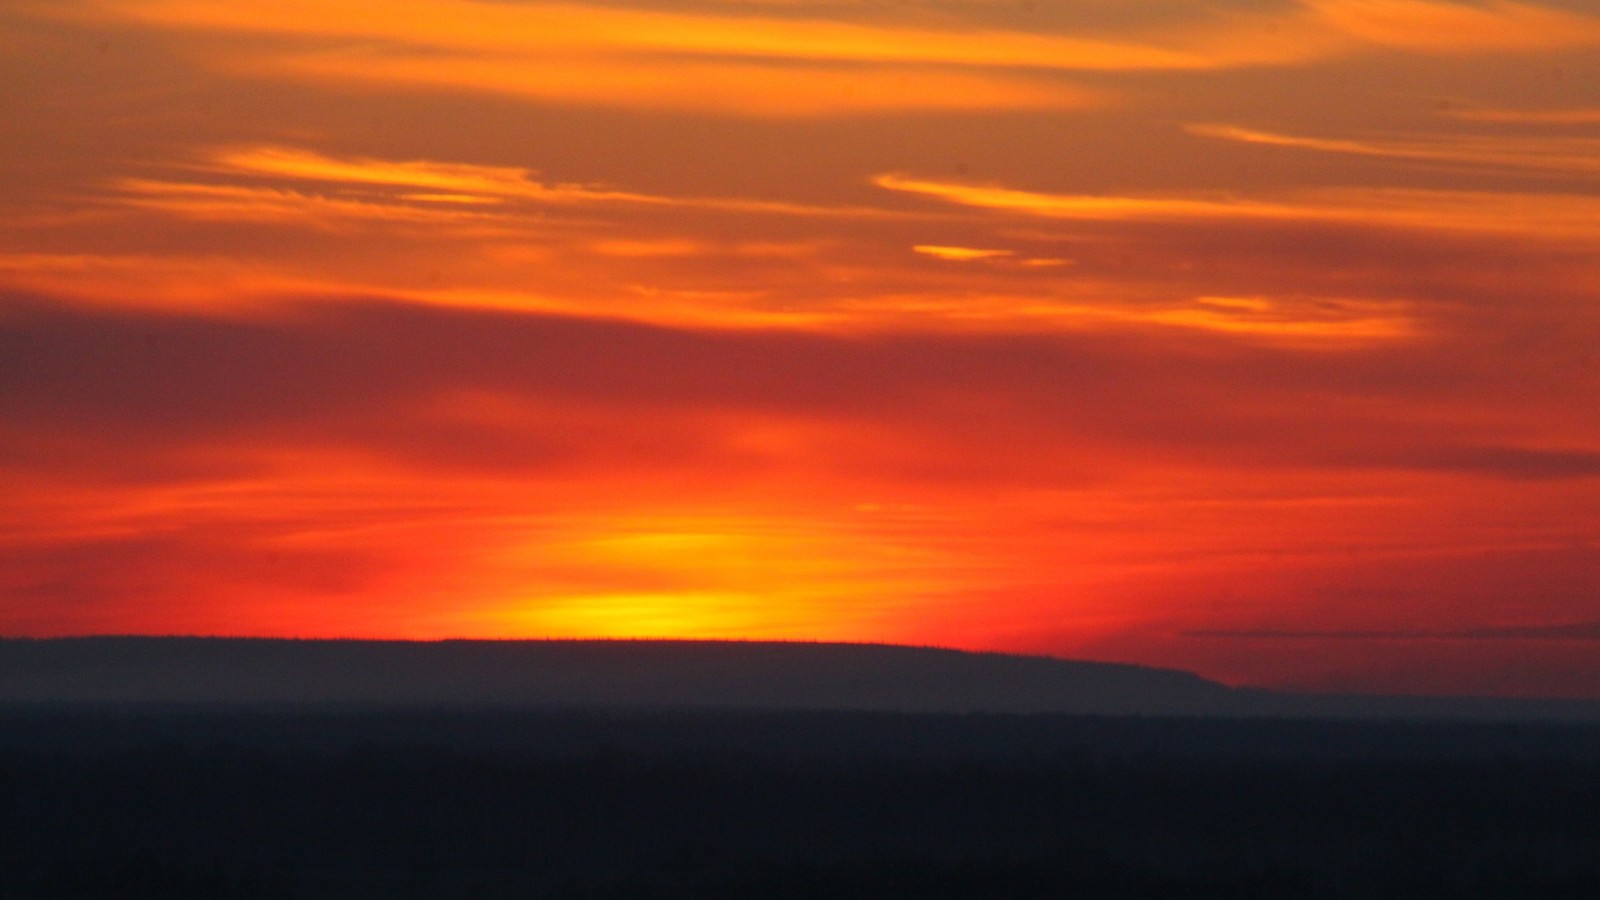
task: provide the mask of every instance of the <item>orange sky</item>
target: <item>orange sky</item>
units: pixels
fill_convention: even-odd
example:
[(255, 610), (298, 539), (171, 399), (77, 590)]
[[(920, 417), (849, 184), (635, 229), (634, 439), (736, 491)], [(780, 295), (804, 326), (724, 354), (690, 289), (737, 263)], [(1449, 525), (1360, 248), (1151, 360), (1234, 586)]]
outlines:
[(911, 642), (1179, 666), (1233, 683), (1343, 690), (1600, 697), (1600, 11), (1591, 3), (1416, 0), (911, 0), (640, 0), (605, 4), (519, 0), (0, 0), (0, 634), (174, 633), (323, 636), (684, 636)]

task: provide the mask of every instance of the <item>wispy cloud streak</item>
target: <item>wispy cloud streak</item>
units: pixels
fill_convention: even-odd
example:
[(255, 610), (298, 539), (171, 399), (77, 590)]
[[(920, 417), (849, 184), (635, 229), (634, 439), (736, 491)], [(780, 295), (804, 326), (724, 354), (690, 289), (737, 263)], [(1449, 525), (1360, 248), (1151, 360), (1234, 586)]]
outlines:
[(1435, 0), (1298, 0), (1317, 21), (1351, 38), (1379, 46), (1443, 55), (1466, 55), (1488, 52), (1517, 52), (1600, 46), (1600, 18), (1545, 5), (1498, 0), (1480, 3), (1442, 2)]
[[(268, 146), (221, 149), (207, 154), (200, 162), (179, 167), (235, 179), (221, 183), (121, 177), (112, 183), (127, 203), (204, 217), (266, 219), (298, 216), (329, 219), (343, 218), (413, 222), (507, 222), (515, 213), (512, 203), (542, 206), (626, 205), (779, 216), (904, 219), (926, 217), (920, 214), (873, 207), (827, 206), (758, 199), (661, 195), (591, 185), (541, 182), (527, 168), (418, 160), (401, 161), (361, 157), (333, 157), (298, 148)], [(268, 184), (239, 183), (238, 177), (258, 179)], [(317, 193), (320, 185), (337, 193)]]
[(1466, 135), (1444, 135), (1399, 139), (1366, 140), (1294, 136), (1227, 125), (1197, 124), (1186, 127), (1188, 132), (1199, 136), (1245, 143), (1337, 154), (1367, 156), (1401, 160), (1440, 163), (1484, 169), (1529, 170), (1562, 174), (1592, 175), (1600, 172), (1600, 139), (1581, 137), (1522, 137)]
[(196, 50), (215, 67), (247, 75), (397, 87), (487, 91), (547, 101), (770, 117), (830, 115), (897, 110), (1059, 109), (1101, 105), (1110, 95), (1062, 80), (1060, 76), (1096, 72), (1198, 72), (1262, 66), (1297, 66), (1381, 48), (1431, 54), (1521, 52), (1600, 45), (1600, 19), (1532, 4), (1497, 2), (1476, 6), (1433, 0), (1304, 0), (1272, 10), (1233, 10), (1202, 17), (1157, 16), (1112, 27), (1059, 31), (1029, 31), (928, 19), (922, 24), (770, 15), (753, 9), (741, 15), (571, 3), (504, 4), (469, 0), (390, 0), (381, 16), (350, 0), (290, 0), (267, 7), (174, 0), (85, 0), (36, 12), (53, 17), (227, 35), (271, 36), (280, 46), (243, 52)]
[(1184, 631), (1184, 636), (1207, 638), (1230, 638), (1255, 640), (1412, 641), (1506, 641), (1523, 640), (1546, 641), (1600, 641), (1600, 622), (1534, 626), (1491, 627), (1466, 629), (1328, 630), (1240, 629), (1205, 629)]
[(1201, 195), (1118, 196), (1052, 193), (913, 177), (899, 174), (876, 175), (872, 183), (885, 189), (923, 195), (959, 205), (1052, 218), (1112, 222), (1208, 221), (1333, 223), (1398, 228), (1584, 238), (1600, 237), (1600, 198), (1583, 195), (1375, 188), (1348, 188), (1305, 191), (1260, 199), (1249, 197)]

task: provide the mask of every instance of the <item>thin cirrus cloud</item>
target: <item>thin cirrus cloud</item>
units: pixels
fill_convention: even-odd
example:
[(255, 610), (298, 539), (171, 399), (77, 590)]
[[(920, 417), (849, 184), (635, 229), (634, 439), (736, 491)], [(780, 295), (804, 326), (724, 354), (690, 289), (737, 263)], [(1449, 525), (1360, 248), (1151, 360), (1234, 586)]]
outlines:
[(1557, 238), (1591, 238), (1600, 233), (1600, 199), (1581, 195), (1391, 188), (1349, 188), (1310, 190), (1265, 199), (1211, 195), (1120, 196), (1054, 193), (922, 178), (889, 172), (873, 177), (872, 182), (883, 189), (923, 195), (959, 205), (1052, 218), (1116, 222), (1208, 221), (1329, 223), (1455, 232), (1520, 234)]
[[(1181, 52), (1016, 33), (970, 35), (958, 30), (926, 31), (835, 22), (696, 15), (577, 5), (512, 5), (453, 0), (412, 0), (399, 14), (373, 17), (362, 4), (309, 0), (290, 8), (218, 7), (180, 2), (92, 5), (59, 14), (204, 33), (282, 37), (302, 44), (267, 48), (257, 45), (225, 53), (196, 49), (211, 65), (235, 73), (350, 85), (362, 84), (481, 91), (538, 100), (664, 110), (700, 110), (760, 117), (810, 116), (883, 110), (981, 110), (1088, 107), (1103, 103), (1103, 93), (1026, 73), (1025, 68), (1054, 68), (1059, 59), (1143, 59), (1149, 66), (1200, 65)], [(328, 40), (359, 43), (329, 48)]]
[(253, 175), (318, 182), (393, 187), (432, 192), (452, 199), (469, 198), (479, 202), (496, 202), (510, 197), (552, 203), (608, 201), (637, 202), (665, 202), (666, 198), (574, 185), (547, 186), (534, 180), (532, 172), (522, 167), (439, 162), (424, 160), (401, 161), (370, 158), (336, 158), (302, 149), (270, 146), (226, 149), (211, 153), (203, 167), (225, 173)]
[[(871, 207), (827, 206), (748, 198), (676, 196), (621, 190), (613, 187), (566, 183), (548, 184), (537, 180), (536, 173), (522, 167), (419, 160), (392, 160), (368, 157), (335, 157), (294, 147), (261, 146), (212, 150), (192, 167), (199, 171), (235, 177), (257, 177), (276, 182), (330, 184), (344, 191), (364, 187), (382, 192), (378, 195), (390, 201), (422, 201), (433, 212), (450, 205), (467, 205), (460, 213), (470, 216), (494, 214), (478, 207), (516, 201), (544, 205), (615, 204), (689, 208), (738, 213), (867, 218), (904, 218), (913, 214)], [(207, 193), (210, 186), (191, 183), (127, 179), (118, 183), (136, 193)]]
[(1600, 172), (1600, 139), (1581, 137), (1535, 137), (1444, 135), (1403, 139), (1383, 139), (1363, 140), (1297, 136), (1219, 124), (1196, 124), (1185, 127), (1188, 134), (1236, 142), (1336, 154), (1367, 156), (1401, 160), (1441, 163), (1488, 169), (1528, 170), (1555, 174), (1592, 175)]
[(1322, 300), (1315, 304), (1274, 303), (1257, 298), (1245, 299), (1203, 297), (1186, 306), (1144, 310), (1092, 308), (1085, 314), (1122, 322), (1194, 329), (1207, 332), (1292, 341), (1300, 340), (1323, 344), (1327, 342), (1404, 339), (1417, 336), (1425, 330), (1398, 304), (1339, 303)]
[[(1335, 347), (1421, 336), (1428, 328), (1409, 303), (1303, 291), (1284, 296), (1142, 289), (1102, 279), (1061, 278), (1067, 260), (1010, 249), (938, 243), (912, 243), (913, 254), (942, 263), (939, 271), (909, 260), (894, 234), (909, 234), (942, 214), (886, 208), (808, 205), (740, 198), (672, 197), (600, 185), (546, 183), (525, 167), (330, 155), (291, 146), (221, 148), (174, 167), (196, 179), (116, 178), (105, 201), (164, 228), (174, 220), (314, 231), (352, 246), (312, 260), (270, 252), (200, 255), (194, 246), (168, 254), (11, 254), (0, 258), (14, 285), (83, 296), (142, 297), (141, 304), (193, 310), (206, 304), (204, 285), (229, 287), (228, 302), (212, 301), (218, 313), (315, 297), (377, 297), (430, 304), (567, 313), (706, 327), (788, 327), (857, 330), (929, 329), (1068, 332), (1177, 330), (1286, 344)], [(818, 241), (711, 241), (683, 232), (629, 232), (642, 218), (638, 210), (668, 216), (690, 211), (744, 220), (831, 218), (878, 231), (875, 221), (899, 230), (872, 237), (878, 251)], [(407, 262), (362, 251), (378, 236), (408, 242)], [(758, 290), (718, 273), (729, 266), (760, 267), (765, 279)], [(645, 278), (672, 278), (685, 286), (670, 291), (637, 284)], [(448, 283), (419, 283), (416, 276), (447, 265)], [(853, 281), (838, 288), (827, 283), (845, 270)], [(957, 219), (941, 228), (983, 228)], [(588, 221), (553, 219), (552, 215), (583, 215)], [(566, 260), (552, 280), (551, 259)]]
[(1600, 43), (1600, 18), (1538, 4), (1492, 0), (1477, 5), (1430, 0), (1300, 0), (1301, 5), (1326, 26), (1360, 41), (1379, 46), (1443, 55), (1550, 50), (1595, 46)]
[[(541, 183), (524, 168), (431, 161), (333, 157), (298, 148), (255, 147), (218, 150), (193, 167), (201, 173), (235, 179), (224, 183), (123, 178), (115, 182), (118, 203), (140, 210), (206, 221), (250, 222), (337, 230), (360, 226), (405, 227), (433, 237), (461, 240), (514, 239), (533, 220), (518, 213), (519, 206), (613, 206), (678, 207), (737, 213), (894, 217), (890, 210), (815, 207), (755, 200), (666, 197), (595, 186)], [(1263, 299), (1125, 304), (1114, 300), (1017, 296), (998, 286), (974, 295), (939, 294), (857, 303), (848, 297), (815, 300), (775, 315), (747, 305), (664, 304), (659, 298), (633, 304), (489, 291), (421, 292), (403, 289), (399, 294), (428, 302), (612, 314), (652, 321), (850, 327), (898, 326), (915, 317), (975, 327), (1041, 327), (1050, 329), (1177, 328), (1271, 340), (1340, 342), (1410, 337), (1418, 333), (1417, 323), (1400, 305), (1321, 301), (1311, 304)], [(706, 256), (708, 244), (683, 239), (594, 241), (588, 249), (605, 256), (643, 260)], [(1012, 250), (917, 244), (915, 253), (950, 262), (1015, 262), (1023, 269), (1044, 269), (1050, 258), (1015, 258)], [(333, 283), (305, 278), (303, 287), (327, 290)], [(161, 268), (146, 261), (145, 270)], [(283, 278), (269, 280), (282, 288)]]
[(272, 37), (277, 45), (193, 49), (212, 66), (235, 74), (336, 84), (481, 91), (541, 101), (766, 117), (801, 117), (893, 111), (1079, 109), (1116, 102), (1115, 94), (1062, 80), (1083, 72), (1195, 72), (1243, 67), (1299, 65), (1379, 49), (1432, 54), (1519, 52), (1593, 46), (1600, 42), (1600, 19), (1532, 4), (1501, 2), (1472, 7), (1430, 0), (1299, 0), (1274, 9), (1224, 10), (1199, 18), (1157, 13), (1116, 28), (1057, 33), (933, 19), (917, 24), (642, 9), (575, 3), (500, 4), (469, 0), (405, 0), (380, 17), (350, 0), (296, 0), (267, 7), (174, 0), (93, 0), (74, 6), (38, 10), (39, 15), (221, 35)]
[(1410, 629), (1404, 630), (1292, 630), (1270, 629), (1204, 629), (1185, 631), (1184, 636), (1207, 638), (1263, 639), (1361, 641), (1477, 641), (1524, 640), (1547, 641), (1600, 641), (1600, 621), (1568, 624), (1441, 630)]
[(1191, 70), (1291, 61), (1305, 54), (1289, 40), (1247, 46), (1240, 33), (1261, 36), (1268, 22), (1238, 21), (1233, 29), (1202, 29), (1190, 34), (1169, 34), (1163, 26), (1140, 26), (1128, 35), (1078, 35), (957, 27), (922, 27), (752, 15), (734, 16), (633, 9), (597, 4), (500, 4), (469, 0), (405, 0), (391, 16), (371, 17), (363, 5), (345, 0), (297, 0), (268, 9), (237, 5), (215, 5), (182, 0), (100, 0), (62, 11), (60, 15), (194, 30), (275, 34), (314, 38), (362, 38), (480, 53), (577, 52), (597, 54), (678, 54), (832, 62), (915, 64), (1087, 71)]
[(1600, 124), (1600, 108), (1584, 107), (1529, 109), (1517, 109), (1494, 107), (1471, 106), (1458, 108), (1453, 106), (1443, 111), (1443, 115), (1456, 120), (1481, 123), (1562, 126)]
[[(178, 166), (224, 179), (220, 181), (185, 181), (151, 178), (114, 178), (115, 203), (201, 218), (258, 221), (385, 221), (416, 224), (432, 223), (487, 227), (514, 222), (518, 205), (538, 207), (577, 207), (581, 205), (626, 205), (760, 215), (817, 216), (824, 218), (919, 218), (916, 213), (868, 207), (838, 207), (736, 197), (678, 197), (579, 184), (543, 184), (527, 168), (420, 160), (387, 160), (368, 157), (332, 157), (296, 147), (259, 146), (224, 149), (204, 153), (200, 162)], [(239, 183), (241, 179), (256, 179), (256, 183)]]
[(1107, 102), (1102, 93), (1034, 78), (985, 75), (916, 68), (898, 69), (892, 79), (855, 67), (820, 69), (814, 66), (732, 61), (686, 61), (524, 58), (464, 58), (445, 62), (429, 55), (359, 53), (339, 56), (320, 54), (232, 61), (226, 65), (247, 74), (267, 74), (319, 83), (360, 84), (487, 91), (533, 100), (680, 112), (701, 111), (766, 118), (803, 117), (889, 111), (982, 111), (1092, 108)]
[(330, 38), (383, 39), (412, 45), (482, 52), (571, 51), (654, 54), (671, 53), (803, 60), (1095, 71), (1199, 70), (1299, 62), (1347, 51), (1362, 43), (1436, 51), (1530, 50), (1593, 45), (1600, 41), (1600, 19), (1535, 4), (1499, 1), (1473, 6), (1439, 0), (1298, 0), (1275, 9), (1233, 10), (1202, 21), (1155, 14), (1125, 28), (1083, 33), (1026, 32), (993, 28), (911, 26), (812, 19), (631, 9), (611, 5), (564, 3), (497, 4), (471, 0), (405, 0), (388, 16), (371, 16), (363, 4), (340, 0), (293, 0), (266, 8), (178, 0), (92, 0), (61, 15), (125, 21), (172, 28)]
[(231, 184), (192, 183), (138, 178), (123, 178), (112, 182), (118, 205), (205, 220), (277, 222), (332, 227), (354, 222), (385, 223), (403, 225), (488, 225), (505, 221), (506, 216), (469, 206), (463, 209), (461, 198), (397, 197), (392, 201), (335, 197), (280, 188)]

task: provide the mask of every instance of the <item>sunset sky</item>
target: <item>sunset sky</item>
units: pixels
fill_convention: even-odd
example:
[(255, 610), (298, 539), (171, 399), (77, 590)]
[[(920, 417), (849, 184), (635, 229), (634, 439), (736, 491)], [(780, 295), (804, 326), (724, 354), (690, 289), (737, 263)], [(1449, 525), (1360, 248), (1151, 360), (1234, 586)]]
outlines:
[(617, 0), (0, 0), (0, 635), (124, 633), (380, 637), (710, 637), (901, 642), (1179, 666), (1229, 683), (1325, 690), (1600, 697), (1600, 6), (1591, 0)]

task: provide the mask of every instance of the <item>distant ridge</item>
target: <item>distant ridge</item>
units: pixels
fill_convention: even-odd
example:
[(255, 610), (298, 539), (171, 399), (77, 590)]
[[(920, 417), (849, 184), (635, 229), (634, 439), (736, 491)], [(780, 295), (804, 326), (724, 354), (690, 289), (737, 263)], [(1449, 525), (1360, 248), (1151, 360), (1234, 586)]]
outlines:
[(1187, 672), (1119, 664), (881, 644), (635, 640), (387, 641), (169, 637), (87, 637), (48, 639), (0, 639), (0, 703), (50, 704), (365, 705), (440, 707), (801, 710), (851, 710), (920, 713), (1057, 713), (1102, 715), (1412, 717), (1600, 720), (1600, 704), (1581, 702), (1348, 697), (1280, 694), (1228, 687)]
[(998, 712), (1171, 713), (1224, 707), (1235, 692), (1189, 673), (1132, 666), (890, 645), (777, 642), (643, 640), (384, 641), (158, 637), (93, 637), (0, 641), (0, 702), (311, 703), (558, 707), (567, 706), (870, 710), (918, 712)]

